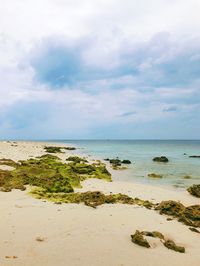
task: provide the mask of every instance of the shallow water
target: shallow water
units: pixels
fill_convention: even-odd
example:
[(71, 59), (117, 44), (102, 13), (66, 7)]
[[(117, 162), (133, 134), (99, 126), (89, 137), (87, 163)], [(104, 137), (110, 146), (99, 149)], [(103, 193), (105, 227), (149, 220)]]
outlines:
[[(54, 142), (70, 143), (80, 148), (80, 152), (84, 154), (88, 154), (96, 158), (102, 159), (109, 158), (116, 158), (117, 156), (121, 159), (128, 159), (132, 161), (132, 164), (128, 166), (128, 170), (122, 170), (117, 174), (115, 178), (124, 181), (130, 181), (154, 184), (155, 185), (172, 185), (173, 187), (184, 188), (194, 183), (200, 183), (200, 158), (189, 158), (189, 155), (200, 155), (200, 141), (166, 140), (75, 140), (70, 140), (56, 141)], [(152, 159), (156, 156), (163, 156), (161, 155), (167, 156), (170, 162), (164, 163), (153, 162)], [(149, 173), (163, 174), (163, 178), (159, 179), (153, 179), (148, 177)], [(191, 179), (183, 179), (187, 175), (191, 176)]]

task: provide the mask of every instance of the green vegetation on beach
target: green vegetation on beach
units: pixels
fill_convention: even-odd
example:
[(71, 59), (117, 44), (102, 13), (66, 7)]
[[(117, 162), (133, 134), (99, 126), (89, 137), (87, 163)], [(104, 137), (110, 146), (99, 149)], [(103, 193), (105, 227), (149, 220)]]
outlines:
[(0, 164), (14, 167), (14, 170), (0, 170), (0, 190), (6, 192), (16, 189), (25, 190), (27, 184), (34, 187), (30, 193), (35, 197), (39, 199), (47, 199), (58, 204), (65, 203), (82, 203), (88, 206), (96, 208), (98, 206), (104, 204), (112, 204), (117, 203), (142, 206), (146, 208), (156, 210), (163, 214), (176, 218), (186, 225), (194, 227), (200, 227), (200, 205), (195, 205), (186, 207), (182, 204), (178, 202), (170, 200), (159, 203), (153, 203), (149, 201), (136, 198), (132, 198), (123, 194), (112, 194), (106, 195), (99, 191), (78, 192), (74, 193), (74, 188), (81, 188), (81, 182), (89, 178), (94, 178), (103, 179), (107, 181), (111, 181), (111, 175), (108, 171), (103, 163), (99, 161), (94, 163), (88, 163), (86, 159), (75, 156), (71, 156), (66, 159), (66, 163), (62, 162), (60, 158), (54, 155), (46, 154), (39, 157), (15, 162), (9, 159), (0, 159)]
[(76, 148), (74, 147), (64, 147), (50, 146), (45, 146), (44, 148), (46, 152), (51, 153), (63, 153), (62, 149), (63, 150), (76, 150)]
[(47, 193), (56, 193), (60, 192), (65, 193), (73, 192), (75, 187), (82, 187), (80, 182), (88, 178), (93, 178), (104, 179), (111, 182), (111, 174), (107, 170), (103, 163), (94, 164), (89, 164), (81, 160), (78, 164), (76, 161), (71, 161), (68, 163), (64, 163), (56, 156), (47, 154), (37, 158), (19, 161), (18, 163), (6, 159), (0, 160), (0, 163), (11, 166), (15, 167), (15, 169), (11, 171), (0, 170), (0, 187), (2, 191), (10, 191), (13, 189), (18, 189), (25, 190), (27, 185), (36, 186), (43, 189)]

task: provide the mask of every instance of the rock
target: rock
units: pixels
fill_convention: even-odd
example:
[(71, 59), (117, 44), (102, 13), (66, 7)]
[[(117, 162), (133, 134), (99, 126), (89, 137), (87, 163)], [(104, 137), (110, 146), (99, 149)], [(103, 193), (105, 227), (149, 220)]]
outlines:
[(70, 156), (65, 160), (68, 161), (72, 161), (76, 163), (87, 162), (89, 162), (84, 158), (83, 158), (76, 156)]
[(41, 237), (36, 237), (36, 239), (35, 240), (39, 242), (43, 242), (45, 239)]
[(76, 148), (74, 147), (62, 147), (62, 149), (68, 150), (72, 151), (70, 150), (76, 150)]
[(169, 161), (167, 157), (163, 156), (159, 157), (155, 157), (154, 156), (153, 161), (158, 162), (168, 162)]
[(119, 159), (110, 159), (109, 162), (113, 165), (117, 166), (121, 166), (121, 160)]
[(162, 201), (156, 208), (156, 210), (160, 210), (160, 214), (165, 214), (175, 217), (179, 217), (179, 216), (185, 209), (184, 205), (180, 203), (175, 201), (170, 200), (168, 201)]
[(63, 149), (66, 150), (76, 150), (76, 148), (74, 147), (63, 147), (49, 146), (45, 146), (44, 148), (46, 152), (51, 153), (63, 153), (62, 149), (63, 151)]
[(192, 177), (188, 175), (186, 175), (182, 178), (185, 179), (191, 179)]
[(149, 242), (145, 239), (140, 231), (136, 230), (135, 234), (133, 235), (131, 235), (132, 242), (138, 245), (148, 248), (150, 248), (150, 246)]
[(194, 196), (200, 198), (200, 184), (196, 185), (194, 183), (194, 185), (188, 188), (187, 191)]
[(164, 239), (164, 235), (161, 233), (157, 231), (150, 232), (148, 231), (143, 231), (142, 234), (146, 236), (157, 238)]
[(179, 218), (179, 221), (183, 222), (187, 225), (189, 225), (195, 227), (200, 227), (200, 205), (192, 205), (194, 206), (189, 206), (185, 208), (184, 212), (182, 213), (182, 217)]
[(200, 231), (193, 227), (189, 227), (190, 230), (197, 233), (200, 233)]
[(176, 251), (176, 252), (185, 253), (185, 248), (181, 246), (177, 246), (174, 241), (171, 240), (167, 240), (164, 242), (164, 246), (168, 248), (169, 249)]
[(108, 161), (109, 161), (112, 166), (113, 169), (116, 170), (121, 170), (126, 169), (125, 167), (121, 167), (122, 164), (131, 164), (131, 161), (126, 159), (127, 160), (120, 160), (118, 157), (114, 159), (111, 159), (107, 158), (103, 160)]
[(122, 160), (121, 163), (124, 164), (131, 164), (131, 161), (126, 159), (127, 160)]
[(149, 176), (147, 177), (154, 178), (162, 178), (163, 176), (159, 174), (152, 173), (147, 175)]
[(195, 205), (186, 207), (182, 204), (178, 202), (169, 200), (171, 201), (162, 201), (155, 209), (160, 211), (160, 214), (165, 214), (174, 217), (178, 218), (178, 221), (190, 226), (196, 227), (200, 227), (200, 205)]

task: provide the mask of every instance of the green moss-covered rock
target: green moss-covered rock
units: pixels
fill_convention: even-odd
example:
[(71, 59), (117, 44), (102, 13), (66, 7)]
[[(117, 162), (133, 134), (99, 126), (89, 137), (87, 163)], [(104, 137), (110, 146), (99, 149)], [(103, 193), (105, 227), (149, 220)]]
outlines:
[(192, 232), (199, 233), (200, 233), (200, 231), (193, 227), (189, 227), (189, 228)]
[(189, 179), (193, 178), (189, 175), (185, 175), (184, 177), (183, 175), (183, 179)]
[(165, 242), (164, 240), (164, 246), (168, 248), (169, 249), (176, 251), (176, 252), (185, 253), (185, 248), (181, 246), (177, 246), (174, 241), (170, 240), (166, 240)]
[(13, 167), (17, 167), (18, 165), (19, 164), (14, 161), (10, 159), (8, 159), (2, 158), (4, 159), (0, 159), (0, 165), (5, 165)]
[(177, 246), (174, 241), (167, 239), (165, 239), (165, 236), (161, 233), (157, 231), (149, 232), (151, 231), (143, 231), (141, 232), (137, 230), (136, 231), (134, 235), (131, 235), (132, 242), (136, 243), (135, 244), (149, 248), (150, 248), (150, 244), (149, 243), (144, 237), (144, 236), (156, 238), (159, 238), (163, 244), (163, 245), (169, 249), (176, 251), (176, 252), (185, 253), (185, 248), (181, 246)]
[(164, 214), (178, 218), (178, 222), (179, 221), (187, 225), (196, 227), (200, 227), (200, 205), (195, 205), (186, 207), (182, 204), (178, 202), (169, 200), (171, 201), (163, 201), (154, 209), (159, 210), (160, 214)]
[(143, 235), (140, 231), (136, 230), (135, 234), (131, 235), (132, 242), (138, 245), (143, 247), (150, 248), (150, 246), (149, 242), (145, 239)]
[(142, 233), (142, 235), (143, 235), (155, 238), (164, 239), (164, 235), (161, 233), (157, 231), (149, 232), (151, 231), (144, 231), (140, 233)]
[(71, 161), (76, 163), (87, 162), (85, 163), (89, 162), (84, 158), (83, 158), (76, 156), (70, 156), (65, 160), (67, 161)]
[[(66, 193), (73, 192), (73, 188), (77, 187), (81, 187), (81, 181), (89, 178), (93, 178), (104, 179), (111, 182), (111, 174), (107, 170), (104, 164), (101, 163), (97, 164), (90, 164), (86, 163), (84, 158), (79, 164), (73, 161), (69, 163), (63, 163), (56, 155), (47, 154), (33, 159), (33, 158), (26, 160), (22, 160), (15, 164), (15, 169), (11, 171), (6, 171), (0, 170), (0, 189), (3, 191), (10, 191), (14, 188), (24, 190), (26, 185), (36, 186), (44, 189), (48, 192), (64, 192)], [(8, 163), (8, 164), (12, 163), (10, 161), (5, 159), (4, 164)]]
[(200, 184), (195, 185), (194, 183), (194, 185), (188, 188), (187, 191), (194, 196), (200, 198)]
[(111, 165), (114, 170), (118, 170), (127, 169), (127, 168), (122, 166), (122, 164), (131, 164), (131, 161), (126, 159), (124, 160), (120, 160), (118, 157), (114, 159), (111, 159), (107, 158), (103, 160), (108, 161), (109, 161)]
[(152, 178), (159, 179), (163, 177), (163, 175), (152, 173), (147, 175), (149, 176), (148, 177)]
[(154, 156), (153, 161), (158, 162), (164, 162), (165, 163), (169, 161), (167, 157), (165, 156), (161, 156), (159, 157), (155, 157)]
[(76, 149), (75, 147), (66, 147), (52, 146), (45, 146), (44, 148), (46, 152), (51, 153), (63, 153), (62, 149), (63, 150), (71, 150), (69, 151), (73, 150), (77, 150)]

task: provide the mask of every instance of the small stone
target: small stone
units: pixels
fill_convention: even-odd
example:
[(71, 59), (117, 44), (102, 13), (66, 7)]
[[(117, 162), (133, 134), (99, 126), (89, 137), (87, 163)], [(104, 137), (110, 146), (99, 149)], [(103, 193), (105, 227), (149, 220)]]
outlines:
[(40, 237), (36, 237), (36, 241), (41, 242), (45, 241), (44, 240), (44, 238)]

